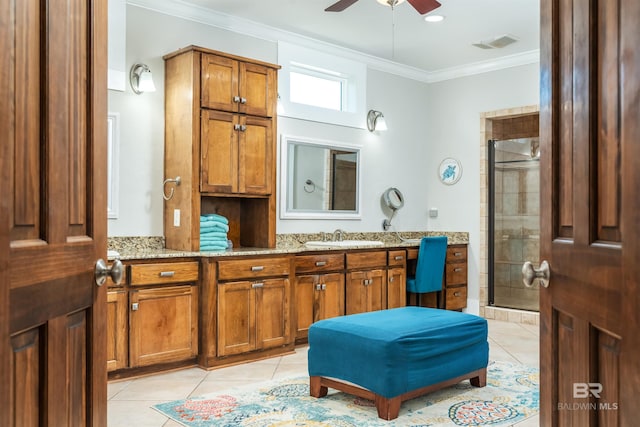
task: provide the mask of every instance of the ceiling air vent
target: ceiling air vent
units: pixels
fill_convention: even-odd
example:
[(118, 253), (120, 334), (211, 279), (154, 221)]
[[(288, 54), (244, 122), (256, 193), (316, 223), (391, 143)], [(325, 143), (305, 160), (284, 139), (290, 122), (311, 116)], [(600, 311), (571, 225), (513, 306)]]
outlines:
[(494, 38), (489, 40), (483, 40), (472, 44), (472, 45), (481, 49), (488, 49), (503, 48), (519, 40), (516, 37), (508, 34), (506, 34)]

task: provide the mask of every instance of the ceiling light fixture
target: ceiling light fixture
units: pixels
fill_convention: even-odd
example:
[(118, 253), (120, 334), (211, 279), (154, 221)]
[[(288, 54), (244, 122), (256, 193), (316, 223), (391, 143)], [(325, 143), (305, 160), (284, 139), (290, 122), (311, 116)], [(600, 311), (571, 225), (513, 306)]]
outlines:
[(433, 15), (429, 15), (425, 16), (424, 20), (431, 23), (440, 22), (444, 20), (446, 18), (442, 15), (439, 15), (435, 14)]
[(379, 3), (390, 7), (394, 7), (405, 2), (407, 0), (377, 0), (378, 2)]
[(388, 129), (387, 126), (386, 121), (382, 113), (382, 112), (374, 110), (369, 110), (367, 117), (367, 127), (370, 132), (379, 131), (385, 131)]

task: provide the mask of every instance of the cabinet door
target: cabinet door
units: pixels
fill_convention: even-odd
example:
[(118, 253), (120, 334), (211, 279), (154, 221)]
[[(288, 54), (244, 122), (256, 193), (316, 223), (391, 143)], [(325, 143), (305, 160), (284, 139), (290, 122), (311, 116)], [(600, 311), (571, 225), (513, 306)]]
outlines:
[(202, 193), (236, 193), (238, 189), (238, 130), (234, 128), (238, 124), (238, 116), (230, 113), (215, 111), (202, 110), (201, 125), (201, 178), (200, 187)]
[(107, 293), (107, 324), (106, 328), (107, 334), (107, 371), (111, 371), (127, 367), (128, 363), (127, 357), (128, 353), (127, 340), (128, 333), (127, 312), (127, 293), (123, 290), (109, 290)]
[(281, 346), (290, 342), (290, 283), (288, 279), (282, 278), (276, 279), (267, 279), (251, 284), (255, 291), (256, 301), (256, 315), (255, 319), (256, 339), (256, 349), (263, 349)]
[(238, 157), (238, 192), (245, 194), (267, 195), (271, 194), (272, 175), (271, 171), (275, 160), (272, 153), (273, 149), (272, 132), (272, 120), (260, 117), (242, 116), (240, 122)]
[(387, 308), (391, 308), (404, 307), (406, 304), (406, 271), (404, 267), (396, 267), (394, 268), (390, 268), (387, 273), (388, 278), (387, 287)]
[(340, 316), (344, 315), (345, 309), (345, 278), (343, 273), (333, 273), (331, 274), (325, 274), (319, 277), (320, 290), (316, 290), (317, 302), (315, 303), (316, 309), (314, 316), (314, 321)]
[(296, 338), (306, 338), (309, 326), (315, 321), (316, 306), (318, 302), (316, 298), (316, 285), (319, 284), (321, 275), (304, 275), (296, 277), (295, 294), (296, 324)]
[(238, 61), (216, 55), (208, 54), (202, 54), (201, 65), (201, 106), (204, 108), (233, 112), (237, 112), (239, 105), (239, 65)]
[(195, 357), (198, 352), (198, 317), (197, 288), (194, 284), (177, 286), (145, 289), (130, 291), (131, 312), (130, 317), (130, 367), (136, 367), (185, 360)]
[(386, 270), (379, 269), (373, 270), (347, 272), (346, 295), (346, 314), (352, 314), (379, 310), (383, 309), (383, 288), (386, 287)]
[(225, 356), (247, 352), (254, 349), (256, 340), (255, 317), (255, 293), (252, 287), (252, 283), (248, 281), (222, 283), (218, 285), (218, 356)]
[(274, 105), (277, 98), (277, 84), (276, 71), (272, 68), (261, 65), (249, 63), (239, 63), (240, 77), (239, 82), (240, 86), (239, 90), (241, 101), (238, 111), (251, 115), (266, 117), (272, 117), (274, 114)]

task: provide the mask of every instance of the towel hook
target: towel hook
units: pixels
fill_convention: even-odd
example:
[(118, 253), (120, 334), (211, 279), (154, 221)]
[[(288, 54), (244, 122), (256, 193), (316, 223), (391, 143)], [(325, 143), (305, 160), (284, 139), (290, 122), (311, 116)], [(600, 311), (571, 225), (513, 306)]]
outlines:
[(181, 180), (180, 176), (178, 176), (174, 179), (170, 179), (170, 178), (164, 180), (163, 185), (163, 196), (164, 200), (169, 200), (173, 197), (174, 193), (174, 188), (171, 188), (170, 191), (169, 195), (166, 195), (165, 188), (167, 183), (175, 183), (177, 187), (181, 184)]

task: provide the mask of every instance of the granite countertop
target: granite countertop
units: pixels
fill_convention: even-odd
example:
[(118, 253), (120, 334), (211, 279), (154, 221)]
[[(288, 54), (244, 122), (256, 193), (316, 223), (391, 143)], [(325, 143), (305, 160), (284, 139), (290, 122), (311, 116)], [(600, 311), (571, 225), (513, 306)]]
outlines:
[(160, 237), (108, 237), (109, 260), (118, 259), (124, 260), (217, 257), (267, 255), (338, 250), (367, 249), (379, 249), (417, 247), (422, 236), (437, 235), (447, 235), (450, 244), (468, 244), (468, 232), (461, 232), (416, 231), (418, 232), (386, 233), (379, 232), (369, 233), (344, 233), (343, 240), (376, 240), (384, 242), (382, 246), (368, 246), (370, 245), (344, 247), (334, 246), (311, 248), (305, 246), (305, 241), (322, 241), (325, 233), (297, 234), (281, 234), (276, 237), (276, 248), (260, 248), (244, 247), (223, 251), (183, 251), (164, 248), (164, 239)]

